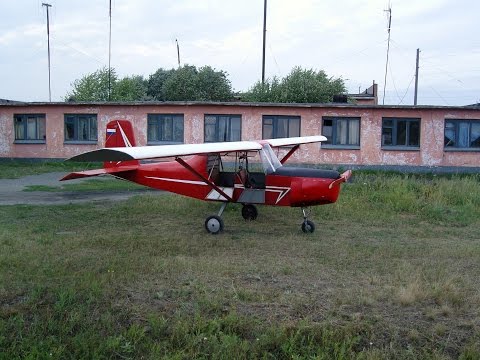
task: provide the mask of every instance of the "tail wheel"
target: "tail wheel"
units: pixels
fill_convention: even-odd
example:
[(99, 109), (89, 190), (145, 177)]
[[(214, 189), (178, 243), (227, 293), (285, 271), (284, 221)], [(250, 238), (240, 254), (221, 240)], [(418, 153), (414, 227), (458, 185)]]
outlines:
[(315, 230), (315, 226), (313, 222), (309, 220), (305, 220), (302, 224), (301, 228), (304, 233), (313, 233)]
[(258, 212), (257, 207), (251, 204), (247, 204), (242, 206), (242, 217), (246, 220), (254, 220), (256, 219), (258, 215)]
[(224, 227), (224, 223), (222, 218), (216, 215), (213, 215), (206, 218), (205, 225), (206, 230), (211, 234), (218, 234), (223, 231)]

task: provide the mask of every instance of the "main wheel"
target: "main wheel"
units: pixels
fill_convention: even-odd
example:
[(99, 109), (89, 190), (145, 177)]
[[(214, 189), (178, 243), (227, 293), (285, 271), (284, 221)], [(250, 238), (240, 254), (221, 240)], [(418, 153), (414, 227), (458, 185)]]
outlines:
[(309, 220), (305, 220), (302, 224), (301, 228), (304, 233), (313, 233), (315, 230), (315, 226), (313, 222)]
[(208, 232), (212, 234), (217, 234), (223, 231), (224, 227), (224, 223), (222, 218), (216, 215), (212, 215), (212, 216), (207, 217), (205, 223), (205, 227)]
[(246, 220), (254, 220), (256, 219), (258, 215), (258, 212), (257, 207), (251, 204), (244, 204), (242, 208), (242, 217)]

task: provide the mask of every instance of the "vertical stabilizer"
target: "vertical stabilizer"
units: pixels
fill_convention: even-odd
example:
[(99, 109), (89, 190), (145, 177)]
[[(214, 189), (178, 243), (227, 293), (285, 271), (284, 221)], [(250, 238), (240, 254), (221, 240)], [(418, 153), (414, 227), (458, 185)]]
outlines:
[[(136, 146), (133, 129), (131, 122), (124, 120), (114, 120), (107, 123), (106, 134), (106, 141), (105, 146), (106, 148), (119, 147), (132, 147)], [(111, 162), (104, 162), (104, 167), (107, 168), (125, 166), (138, 165), (140, 161), (136, 160), (129, 161), (123, 161), (119, 162), (115, 161)]]

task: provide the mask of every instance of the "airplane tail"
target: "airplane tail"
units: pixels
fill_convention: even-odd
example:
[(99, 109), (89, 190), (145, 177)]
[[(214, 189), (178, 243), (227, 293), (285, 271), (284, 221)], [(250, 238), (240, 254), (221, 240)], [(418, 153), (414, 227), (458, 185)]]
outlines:
[[(107, 148), (122, 147), (132, 147), (136, 146), (132, 124), (126, 120), (116, 120), (108, 122), (106, 130), (106, 140), (105, 147)], [(137, 160), (130, 160), (126, 161), (105, 161), (102, 169), (90, 170), (77, 172), (73, 172), (63, 177), (60, 181), (108, 174), (123, 177), (136, 170), (139, 166), (140, 162)]]
[[(136, 146), (133, 129), (131, 122), (126, 120), (114, 120), (107, 123), (106, 134), (106, 141), (105, 146), (106, 148), (121, 147), (132, 147)], [(104, 162), (104, 168), (108, 168), (128, 166), (130, 167), (139, 165), (139, 160), (130, 160), (128, 161), (108, 161)]]

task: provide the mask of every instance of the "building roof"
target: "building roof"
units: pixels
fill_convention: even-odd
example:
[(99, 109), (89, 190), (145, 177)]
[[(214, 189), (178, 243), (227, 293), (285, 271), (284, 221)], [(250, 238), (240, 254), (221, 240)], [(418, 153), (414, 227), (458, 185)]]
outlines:
[(20, 104), (24, 104), (24, 102), (17, 101), (13, 100), (5, 99), (0, 99), (0, 105), (5, 105)]
[(201, 106), (248, 107), (269, 107), (292, 108), (329, 108), (362, 109), (401, 109), (422, 110), (441, 109), (464, 110), (470, 109), (479, 111), (479, 107), (475, 106), (448, 106), (426, 105), (375, 105), (371, 104), (359, 105), (348, 103), (272, 103), (250, 102), (222, 102), (200, 101), (156, 101), (102, 102), (24, 102), (5, 100), (6, 102), (0, 101), (0, 107), (12, 106), (17, 107), (51, 106), (56, 107), (74, 107), (97, 106), (101, 107), (120, 106)]

